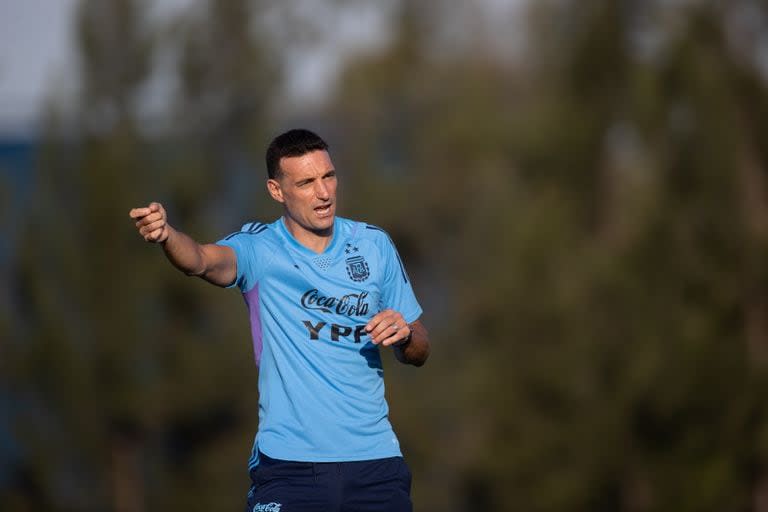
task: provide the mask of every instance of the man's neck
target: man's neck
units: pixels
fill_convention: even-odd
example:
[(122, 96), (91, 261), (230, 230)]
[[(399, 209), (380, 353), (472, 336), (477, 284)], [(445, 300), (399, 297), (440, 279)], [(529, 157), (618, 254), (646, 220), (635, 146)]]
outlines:
[(321, 254), (331, 243), (333, 235), (333, 225), (326, 230), (320, 231), (314, 231), (305, 229), (287, 216), (283, 216), (284, 222), (287, 229), (299, 244), (316, 253)]

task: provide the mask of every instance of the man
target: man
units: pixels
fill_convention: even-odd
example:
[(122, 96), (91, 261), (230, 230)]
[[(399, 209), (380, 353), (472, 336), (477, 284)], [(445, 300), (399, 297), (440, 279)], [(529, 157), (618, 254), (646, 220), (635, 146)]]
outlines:
[(389, 422), (379, 347), (391, 349), (399, 362), (421, 366), (430, 354), (427, 331), (419, 320), (422, 310), (413, 293), (407, 273), (390, 238), (380, 228), (336, 216), (337, 175), (328, 152), (328, 146), (318, 135), (306, 130), (292, 130), (276, 137), (267, 149), (268, 193), (283, 206), (283, 216), (270, 224), (250, 223), (215, 244), (199, 244), (167, 223), (165, 210), (158, 202), (129, 212), (145, 241), (161, 244), (169, 261), (180, 270), (222, 287), (237, 286), (244, 296), (250, 315), (255, 356), (259, 369), (259, 426), (248, 468), (252, 481), (246, 510), (253, 512), (276, 511), (411, 511), (410, 491), (411, 477)]

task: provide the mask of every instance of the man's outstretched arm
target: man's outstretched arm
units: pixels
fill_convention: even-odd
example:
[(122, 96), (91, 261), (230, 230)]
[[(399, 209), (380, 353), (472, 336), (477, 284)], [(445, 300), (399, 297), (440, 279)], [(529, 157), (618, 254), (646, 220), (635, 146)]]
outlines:
[(237, 262), (235, 252), (231, 248), (212, 244), (199, 244), (187, 235), (173, 228), (167, 221), (166, 211), (160, 203), (152, 202), (147, 207), (135, 208), (129, 212), (129, 216), (135, 220), (140, 235), (148, 242), (161, 244), (168, 259), (174, 266), (186, 274), (200, 277), (207, 281), (220, 286), (227, 286), (235, 280), (237, 273)]

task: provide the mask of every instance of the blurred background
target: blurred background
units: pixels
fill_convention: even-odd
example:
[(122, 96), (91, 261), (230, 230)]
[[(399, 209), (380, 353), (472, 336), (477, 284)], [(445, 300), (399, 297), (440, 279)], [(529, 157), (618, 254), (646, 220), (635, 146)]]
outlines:
[(0, 11), (0, 511), (182, 511), (241, 510), (248, 487), (246, 464), (257, 423), (256, 378), (246, 312), (240, 296), (185, 277), (169, 266), (158, 248), (142, 242), (127, 214), (130, 208), (158, 199), (167, 206), (172, 223), (202, 241), (213, 241), (251, 220), (271, 220), (281, 213), (266, 195), (263, 153), (272, 136), (291, 127), (309, 127), (328, 139), (340, 177), (341, 213), (388, 229), (408, 266), (433, 342), (432, 359), (419, 370), (384, 357), (392, 419), (414, 474), (414, 503), (417, 511), (768, 511), (768, 4), (761, 0), (488, 0), (478, 2), (385, 0), (3, 0)]

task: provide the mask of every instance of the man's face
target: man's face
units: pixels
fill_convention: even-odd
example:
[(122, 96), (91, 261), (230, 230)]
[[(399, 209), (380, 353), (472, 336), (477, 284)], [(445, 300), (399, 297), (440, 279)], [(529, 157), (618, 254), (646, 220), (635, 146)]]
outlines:
[(269, 179), (268, 188), (273, 198), (285, 206), (287, 221), (296, 224), (305, 230), (317, 233), (324, 233), (332, 228), (335, 214), (337, 181), (336, 172), (327, 151), (319, 150), (296, 157), (285, 157), (280, 160), (281, 172), (277, 179)]

